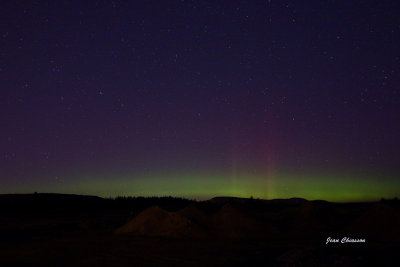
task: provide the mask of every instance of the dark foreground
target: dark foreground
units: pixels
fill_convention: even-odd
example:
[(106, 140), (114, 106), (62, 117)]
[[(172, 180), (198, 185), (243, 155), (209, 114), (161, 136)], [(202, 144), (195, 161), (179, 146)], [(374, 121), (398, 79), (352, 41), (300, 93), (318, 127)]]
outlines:
[[(398, 266), (396, 254), (400, 251), (398, 218), (399, 204), (397, 200), (385, 201), (378, 203), (336, 204), (320, 201), (311, 202), (299, 199), (268, 201), (245, 199), (217, 198), (211, 201), (196, 203), (187, 200), (168, 198), (143, 198), (110, 200), (93, 197), (62, 195), (39, 194), (35, 195), (0, 195), (0, 266), (130, 266), (153, 265), (188, 266), (204, 265), (279, 266)], [(141, 236), (126, 234), (114, 234), (115, 230), (133, 219), (142, 211), (151, 206), (157, 205), (167, 211), (178, 211), (192, 204), (211, 217), (227, 203), (255, 221), (275, 228), (279, 233), (266, 237), (262, 235), (258, 238), (253, 235), (230, 238), (214, 236), (202, 239)], [(340, 239), (347, 236), (353, 238), (366, 238), (366, 243), (325, 243), (328, 237)]]

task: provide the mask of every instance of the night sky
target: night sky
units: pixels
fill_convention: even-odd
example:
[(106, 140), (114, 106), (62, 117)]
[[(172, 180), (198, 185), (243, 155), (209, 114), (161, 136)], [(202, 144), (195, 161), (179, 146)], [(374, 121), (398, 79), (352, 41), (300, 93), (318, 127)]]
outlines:
[(0, 13), (0, 193), (21, 193), (46, 192), (85, 194), (104, 196), (177, 196), (200, 199), (224, 195), (244, 197), (275, 198), (299, 197), (337, 201), (370, 200), (400, 196), (400, 74), (400, 1), (224, 1), (1, 1)]

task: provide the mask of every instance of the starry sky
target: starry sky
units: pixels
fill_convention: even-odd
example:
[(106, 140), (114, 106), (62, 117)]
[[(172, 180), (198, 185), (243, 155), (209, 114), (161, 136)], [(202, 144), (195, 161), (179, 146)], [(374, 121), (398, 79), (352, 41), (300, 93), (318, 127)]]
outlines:
[(243, 197), (276, 198), (299, 197), (337, 201), (360, 201), (400, 196), (400, 138), (400, 30), (399, 1), (176, 1), (94, 1), (1, 1), (0, 17), (0, 193), (52, 192), (99, 195), (104, 197), (169, 195), (200, 199), (224, 195)]

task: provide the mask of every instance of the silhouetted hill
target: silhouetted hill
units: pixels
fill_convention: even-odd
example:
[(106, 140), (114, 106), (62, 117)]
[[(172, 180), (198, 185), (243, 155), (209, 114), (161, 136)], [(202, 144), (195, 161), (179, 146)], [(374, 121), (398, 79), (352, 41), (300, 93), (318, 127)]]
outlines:
[(104, 198), (94, 196), (67, 194), (43, 193), (36, 193), (32, 194), (6, 194), (0, 195), (0, 207), (3, 212), (26, 212), (30, 213), (45, 212), (61, 212), (92, 211), (107, 210), (111, 209), (116, 210), (129, 210), (133, 212), (137, 212), (152, 206), (157, 205), (168, 210), (178, 210), (196, 201), (181, 198), (171, 197), (130, 197)]
[(50, 211), (55, 212), (62, 212), (70, 210), (75, 211), (99, 208), (106, 205), (108, 201), (100, 197), (95, 196), (91, 196), (68, 194), (42, 193), (36, 193), (34, 194), (10, 194), (0, 195), (0, 206), (3, 211), (11, 211), (16, 212), (20, 211), (29, 212), (38, 212), (42, 211), (46, 212)]
[(215, 197), (207, 201), (214, 203), (221, 204), (234, 203), (238, 203), (242, 204), (249, 200), (249, 198), (230, 197), (228, 197), (230, 196), (221, 196), (219, 197)]
[(244, 198), (234, 197), (228, 197), (225, 196), (221, 197), (215, 197), (207, 201), (220, 204), (228, 204), (226, 203), (235, 204), (245, 204), (251, 202), (255, 203), (272, 204), (294, 205), (298, 205), (302, 203), (307, 202), (308, 200), (301, 198), (278, 199), (265, 200), (265, 199)]

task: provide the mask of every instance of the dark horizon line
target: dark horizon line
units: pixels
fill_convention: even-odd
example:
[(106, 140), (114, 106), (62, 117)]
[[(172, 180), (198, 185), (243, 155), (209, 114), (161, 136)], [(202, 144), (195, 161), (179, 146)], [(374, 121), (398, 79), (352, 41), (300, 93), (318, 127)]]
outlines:
[(41, 192), (34, 192), (32, 193), (0, 193), (0, 197), (7, 196), (18, 196), (41, 195), (78, 196), (85, 197), (94, 197), (104, 199), (110, 199), (114, 200), (118, 198), (171, 198), (187, 200), (199, 202), (209, 201), (219, 199), (253, 200), (264, 201), (272, 201), (293, 200), (310, 201), (308, 202), (317, 201), (322, 201), (332, 203), (340, 203), (338, 204), (347, 203), (370, 203), (379, 202), (383, 200), (398, 200), (398, 197), (388, 198), (382, 197), (379, 199), (370, 200), (348, 201), (330, 201), (322, 199), (314, 199), (312, 200), (301, 197), (279, 198), (267, 199), (255, 197), (249, 197), (223, 196), (215, 196), (208, 199), (200, 200), (195, 198), (191, 198), (179, 196), (164, 195), (160, 196), (155, 195), (151, 196), (144, 196), (136, 195), (138, 196), (129, 195), (131, 196), (124, 195), (120, 195), (112, 197), (105, 197), (94, 195), (90, 195), (70, 193)]

